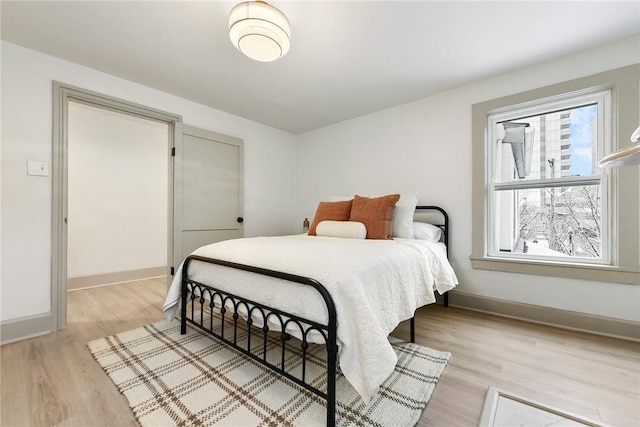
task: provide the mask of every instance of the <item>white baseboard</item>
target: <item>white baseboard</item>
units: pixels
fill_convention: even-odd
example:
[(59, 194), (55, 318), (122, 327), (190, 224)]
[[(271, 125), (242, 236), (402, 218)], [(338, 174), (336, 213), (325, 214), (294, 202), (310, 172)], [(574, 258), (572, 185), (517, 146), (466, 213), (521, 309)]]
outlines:
[(456, 291), (451, 291), (449, 298), (449, 305), (461, 308), (537, 323), (573, 330), (634, 341), (640, 341), (640, 323), (626, 320), (595, 315), (510, 301)]
[(69, 278), (67, 281), (67, 290), (70, 291), (102, 286), (121, 283), (141, 280), (163, 276), (167, 276), (168, 270), (166, 266), (160, 267), (148, 268), (119, 272), (109, 273), (97, 275)]
[(49, 311), (48, 313), (44, 313), (16, 318), (0, 322), (0, 345), (2, 345), (47, 334), (52, 331), (52, 316)]

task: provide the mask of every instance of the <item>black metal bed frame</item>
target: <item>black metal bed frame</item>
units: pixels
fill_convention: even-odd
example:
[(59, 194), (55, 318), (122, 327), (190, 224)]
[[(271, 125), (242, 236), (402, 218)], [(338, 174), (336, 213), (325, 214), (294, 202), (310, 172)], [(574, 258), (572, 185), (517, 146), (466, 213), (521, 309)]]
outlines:
[[(336, 381), (338, 348), (337, 343), (337, 315), (334, 302), (326, 288), (319, 282), (310, 278), (223, 260), (191, 255), (184, 261), (182, 273), (181, 312), (181, 333), (185, 335), (187, 322), (211, 335), (315, 394), (327, 402), (327, 426), (334, 426), (336, 414)], [(193, 280), (188, 276), (189, 266), (192, 261), (205, 262), (313, 287), (323, 299), (327, 310), (327, 323), (323, 324), (288, 313)], [(311, 330), (319, 333), (324, 340), (327, 358), (326, 392), (312, 385), (305, 380), (306, 373), (307, 351), (309, 344), (308, 337)], [(290, 327), (298, 328), (301, 338), (302, 363), (300, 378), (287, 370), (285, 363), (286, 344), (292, 336), (285, 331)], [(267, 344), (270, 330), (268, 321), (275, 322), (279, 327), (280, 335), (281, 359), (279, 365), (267, 360)], [(443, 241), (449, 251), (449, 218), (444, 209), (436, 206), (418, 206), (416, 210), (436, 210), (443, 216), (443, 222), (435, 225), (443, 229)], [(247, 328), (246, 346), (238, 342), (238, 323), (242, 307), (246, 315), (245, 324)], [(252, 351), (251, 337), (262, 332), (260, 352)], [(415, 343), (415, 316), (410, 319), (410, 340)], [(231, 315), (231, 332), (226, 331), (227, 312), (229, 306), (233, 308)], [(255, 326), (253, 318), (260, 318), (262, 324), (258, 330)], [(444, 305), (448, 307), (448, 293), (444, 294)], [(216, 309), (220, 312), (218, 316), (213, 316)]]

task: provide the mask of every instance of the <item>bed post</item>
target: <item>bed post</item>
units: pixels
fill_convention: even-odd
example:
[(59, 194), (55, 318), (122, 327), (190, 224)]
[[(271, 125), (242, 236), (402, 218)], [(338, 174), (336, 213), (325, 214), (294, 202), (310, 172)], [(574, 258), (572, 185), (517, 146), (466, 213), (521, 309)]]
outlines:
[(415, 343), (415, 312), (414, 315), (410, 320), (410, 341), (411, 343)]
[(329, 427), (335, 426), (336, 410), (336, 366), (337, 362), (336, 335), (335, 333), (336, 329), (330, 327), (328, 335), (327, 352), (327, 360), (328, 364), (327, 369), (327, 420), (326, 425)]
[(332, 298), (328, 291), (318, 282), (312, 279), (311, 281), (315, 283), (316, 290), (320, 293), (325, 302), (328, 315), (326, 348), (327, 346), (327, 391), (326, 395), (327, 405), (327, 410), (326, 414), (327, 420), (326, 426), (330, 427), (335, 426), (336, 412), (336, 380), (338, 355), (337, 338), (337, 312)]
[(188, 257), (183, 264), (181, 290), (181, 311), (180, 315), (181, 323), (181, 333), (182, 335), (186, 334), (187, 312), (187, 298), (188, 294), (187, 289), (187, 282), (188, 276), (187, 274), (188, 268), (191, 258)]

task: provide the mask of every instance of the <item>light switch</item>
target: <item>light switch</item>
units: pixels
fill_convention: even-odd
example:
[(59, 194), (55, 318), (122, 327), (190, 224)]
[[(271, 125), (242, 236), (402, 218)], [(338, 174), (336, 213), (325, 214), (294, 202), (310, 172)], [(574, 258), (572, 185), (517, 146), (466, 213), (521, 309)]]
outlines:
[(49, 176), (49, 165), (47, 162), (37, 161), (28, 161), (28, 167), (27, 174), (34, 176)]

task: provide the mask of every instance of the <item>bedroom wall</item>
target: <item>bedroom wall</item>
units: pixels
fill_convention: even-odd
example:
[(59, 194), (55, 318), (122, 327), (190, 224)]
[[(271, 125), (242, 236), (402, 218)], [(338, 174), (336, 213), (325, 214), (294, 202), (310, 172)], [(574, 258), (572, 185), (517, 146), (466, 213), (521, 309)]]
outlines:
[(640, 322), (640, 286), (504, 273), (472, 269), (469, 257), (471, 253), (471, 106), (476, 103), (640, 62), (640, 38), (634, 38), (604, 47), (461, 87), (407, 104), (299, 135), (298, 140), (298, 190), (297, 219), (300, 224), (305, 216), (312, 219), (318, 202), (332, 195), (385, 194), (396, 192), (418, 192), (420, 204), (437, 204), (449, 211), (452, 222), (451, 243), (451, 257), (460, 282), (458, 290), (468, 294), (631, 321)]
[(2, 264), (0, 318), (2, 322), (24, 319), (50, 311), (51, 265), (51, 220), (52, 186), (51, 177), (26, 176), (27, 160), (52, 162), (52, 80), (58, 81), (183, 116), (183, 123), (244, 139), (245, 156), (244, 225), (245, 236), (293, 233), (296, 178), (296, 139), (294, 135), (207, 107), (190, 101), (3, 41), (1, 46), (2, 154), (1, 182), (2, 186), (2, 235), (1, 250)]

